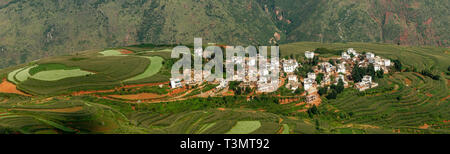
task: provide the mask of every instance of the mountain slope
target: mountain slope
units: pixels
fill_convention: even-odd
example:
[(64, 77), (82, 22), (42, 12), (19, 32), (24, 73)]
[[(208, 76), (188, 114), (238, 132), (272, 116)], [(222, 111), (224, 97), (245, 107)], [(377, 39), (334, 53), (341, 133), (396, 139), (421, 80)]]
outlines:
[(449, 9), (450, 4), (445, 1), (411, 0), (392, 1), (388, 0), (367, 0), (363, 1), (349, 0), (336, 1), (332, 0), (232, 0), (227, 1), (215, 0), (84, 0), (61, 1), (45, 0), (36, 1), (14, 0), (0, 0), (0, 68), (30, 61), (52, 55), (60, 55), (90, 49), (129, 45), (143, 43), (164, 44), (193, 43), (193, 37), (203, 37), (204, 43), (211, 42), (224, 43), (234, 45), (247, 45), (270, 44), (303, 41), (334, 42), (382, 42), (406, 45), (421, 45), (448, 46), (449, 34), (448, 24), (450, 16)]

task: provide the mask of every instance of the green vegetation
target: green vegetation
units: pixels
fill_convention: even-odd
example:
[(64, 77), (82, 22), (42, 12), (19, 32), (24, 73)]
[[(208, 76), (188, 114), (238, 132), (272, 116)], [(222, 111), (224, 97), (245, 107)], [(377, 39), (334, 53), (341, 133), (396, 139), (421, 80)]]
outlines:
[[(48, 64), (41, 64), (36, 67), (34, 67), (29, 70), (29, 74), (33, 76), (34, 75), (38, 73), (43, 71), (60, 70), (68, 70), (77, 69), (77, 67), (68, 67), (64, 65), (55, 63), (50, 63)], [(73, 59), (72, 57), (71, 60)]]
[(48, 81), (55, 81), (67, 78), (83, 76), (94, 74), (94, 73), (89, 72), (78, 69), (75, 69), (71, 70), (57, 70), (43, 71), (36, 74), (31, 77), (35, 79), (37, 80)]
[(248, 134), (253, 132), (261, 127), (261, 123), (258, 121), (238, 121), (234, 127), (228, 132), (225, 134)]
[(103, 56), (118, 56), (123, 54), (119, 51), (117, 50), (116, 50), (107, 50), (100, 52)]
[(162, 67), (162, 63), (164, 60), (163, 58), (159, 57), (148, 57), (148, 58), (151, 62), (149, 66), (147, 68), (144, 73), (140, 74), (139, 75), (126, 80), (124, 81), (133, 81), (140, 80), (142, 79), (151, 77), (159, 72)]

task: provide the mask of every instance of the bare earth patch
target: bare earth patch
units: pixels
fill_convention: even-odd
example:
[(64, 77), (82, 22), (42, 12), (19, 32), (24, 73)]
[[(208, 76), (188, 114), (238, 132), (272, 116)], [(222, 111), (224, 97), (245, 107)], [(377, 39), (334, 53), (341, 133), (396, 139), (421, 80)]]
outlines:
[(224, 108), (218, 108), (218, 110), (223, 111), (227, 110)]
[(410, 80), (407, 78), (404, 79), (406, 86), (412, 85), (411, 84), (411, 80)]
[(123, 54), (131, 54), (135, 52), (129, 51), (131, 50), (121, 49), (119, 52)]
[(428, 129), (430, 126), (431, 125), (425, 124), (423, 126), (419, 126), (420, 129)]
[(18, 90), (17, 91), (16, 85), (13, 85), (15, 84), (9, 82), (5, 79), (3, 79), (2, 83), (0, 85), (0, 93), (12, 93), (26, 96), (30, 96), (32, 95), (26, 94), (24, 93)]

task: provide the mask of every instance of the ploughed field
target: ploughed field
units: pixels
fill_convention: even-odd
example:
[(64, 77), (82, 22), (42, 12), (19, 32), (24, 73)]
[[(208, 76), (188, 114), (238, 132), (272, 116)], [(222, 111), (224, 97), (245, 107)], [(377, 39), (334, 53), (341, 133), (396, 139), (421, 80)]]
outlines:
[[(224, 91), (213, 91), (216, 85), (203, 85), (192, 88), (169, 89), (168, 83), (171, 65), (174, 61), (170, 59), (170, 48), (166, 46), (135, 46), (94, 51), (87, 51), (72, 55), (45, 58), (34, 62), (0, 70), (0, 75), (3, 80), (0, 88), (0, 134), (9, 133), (38, 134), (56, 133), (60, 134), (93, 133), (122, 133), (145, 134), (152, 133), (225, 134), (304, 134), (327, 133), (350, 134), (403, 133), (450, 133), (450, 106), (449, 75), (450, 57), (448, 49), (427, 47), (408, 47), (384, 44), (352, 43), (323, 44), (319, 43), (300, 42), (280, 46), (281, 56), (303, 56), (306, 51), (322, 47), (336, 50), (353, 48), (359, 52), (371, 52), (386, 58), (399, 59), (407, 70), (386, 75), (381, 79), (375, 80), (380, 86), (362, 93), (350, 88), (345, 90), (336, 99), (327, 100), (324, 96), (317, 112), (312, 115), (304, 103), (304, 96), (281, 96), (273, 94), (263, 95), (259, 100), (247, 101), (247, 96), (236, 96), (232, 93)], [(441, 75), (440, 79), (436, 80), (417, 72), (428, 68), (434, 74)], [(224, 93), (220, 96), (212, 97), (203, 96), (209, 93)], [(331, 54), (324, 54), (320, 56), (338, 56)], [(281, 104), (279, 100), (288, 100)]]

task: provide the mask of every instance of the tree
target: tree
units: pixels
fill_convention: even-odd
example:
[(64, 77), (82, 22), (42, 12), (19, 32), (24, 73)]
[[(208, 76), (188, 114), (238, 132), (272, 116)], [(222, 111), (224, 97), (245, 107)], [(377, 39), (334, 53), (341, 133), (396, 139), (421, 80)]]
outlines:
[(342, 79), (339, 79), (338, 83), (336, 87), (336, 91), (338, 94), (343, 92), (344, 88), (344, 83)]
[(369, 64), (367, 70), (366, 68), (366, 73), (364, 74), (374, 77), (375, 75), (375, 69), (373, 64)]
[(296, 94), (301, 94), (304, 90), (300, 88), (298, 88), (293, 92)]
[(336, 99), (337, 98), (337, 94), (336, 90), (331, 90), (331, 92), (325, 97), (328, 99)]
[(395, 66), (394, 67), (396, 71), (401, 71), (402, 69), (402, 63), (398, 60), (393, 60)]
[(322, 82), (324, 75), (323, 73), (319, 73), (317, 77), (316, 78), (316, 82), (319, 84)]
[(376, 77), (379, 78), (383, 78), (384, 76), (384, 71), (385, 70), (381, 69), (380, 70), (376, 72)]
[(363, 75), (362, 77), (362, 75), (363, 73), (360, 67), (356, 66), (355, 66), (352, 71), (352, 75), (351, 73), (352, 78), (354, 81), (355, 82), (361, 82), (362, 80)]
[(327, 94), (328, 92), (328, 86), (323, 87), (319, 88), (318, 92), (320, 96), (321, 95), (322, 96)]

